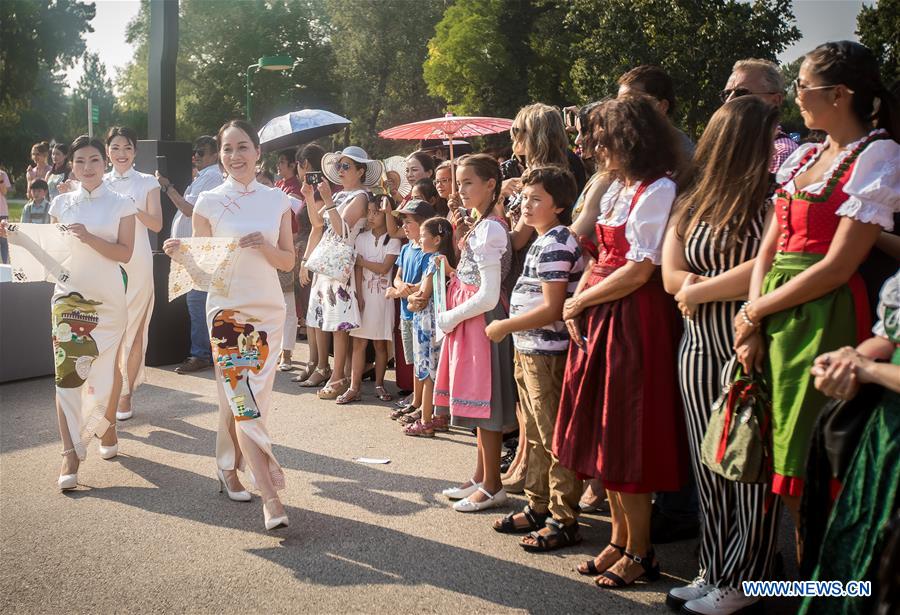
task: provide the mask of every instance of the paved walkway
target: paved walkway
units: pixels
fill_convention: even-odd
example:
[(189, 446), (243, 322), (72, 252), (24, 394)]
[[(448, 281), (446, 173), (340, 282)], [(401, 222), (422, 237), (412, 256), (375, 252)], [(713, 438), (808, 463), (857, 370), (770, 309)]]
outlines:
[[(441, 489), (467, 478), (474, 464), (475, 442), (471, 435), (455, 430), (429, 441), (402, 436), (385, 405), (374, 404), (370, 383), (363, 389), (367, 402), (341, 408), (289, 382), (290, 374), (278, 373), (271, 429), (289, 485), (282, 495), (292, 524), (286, 530), (264, 531), (260, 499), (234, 504), (218, 493), (213, 461), (216, 409), (212, 372), (180, 376), (167, 369), (148, 369), (149, 380), (135, 396), (135, 418), (120, 424), (120, 455), (112, 461), (101, 461), (94, 445), (80, 471), (78, 490), (63, 495), (56, 489), (60, 447), (53, 404), (53, 382), (49, 377), (0, 386), (0, 564), (0, 610), (5, 613), (300, 613), (611, 613), (664, 612), (665, 591), (695, 574), (694, 541), (658, 547), (664, 575), (660, 582), (619, 591), (602, 591), (572, 570), (577, 563), (595, 554), (609, 539), (608, 518), (591, 515), (582, 517), (583, 544), (550, 555), (530, 555), (517, 546), (517, 539), (495, 533), (488, 525), (495, 516), (522, 505), (521, 495), (503, 510), (468, 515), (454, 512), (440, 495)], [(352, 461), (357, 457), (388, 457), (392, 463), (376, 467)]]

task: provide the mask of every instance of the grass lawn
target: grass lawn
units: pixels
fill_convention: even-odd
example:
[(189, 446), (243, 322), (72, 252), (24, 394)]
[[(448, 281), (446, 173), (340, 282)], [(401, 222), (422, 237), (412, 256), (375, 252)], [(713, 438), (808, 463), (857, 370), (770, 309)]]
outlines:
[(9, 215), (9, 219), (16, 222), (20, 221), (22, 211), (26, 202), (26, 199), (8, 199)]

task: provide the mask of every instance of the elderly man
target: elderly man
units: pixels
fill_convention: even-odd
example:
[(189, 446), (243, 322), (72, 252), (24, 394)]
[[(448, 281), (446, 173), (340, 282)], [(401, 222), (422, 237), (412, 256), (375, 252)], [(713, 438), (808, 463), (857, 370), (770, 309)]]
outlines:
[[(210, 190), (220, 185), (223, 181), (223, 174), (219, 167), (218, 146), (215, 138), (211, 136), (201, 136), (194, 142), (193, 163), (198, 172), (194, 180), (187, 188), (182, 196), (167, 178), (157, 173), (162, 192), (166, 194), (178, 210), (172, 222), (171, 238), (191, 237), (193, 207), (201, 192)], [(209, 368), (212, 364), (211, 347), (206, 322), (206, 292), (191, 289), (186, 297), (191, 324), (191, 345), (190, 354), (175, 370), (179, 375)]]
[[(751, 58), (737, 61), (734, 66), (725, 88), (721, 93), (723, 103), (738, 97), (748, 95), (755, 95), (765, 100), (774, 106), (781, 107), (784, 101), (785, 83), (779, 67), (771, 61)], [(773, 155), (768, 170), (773, 173), (777, 172), (781, 165), (798, 146), (779, 126), (775, 135)]]

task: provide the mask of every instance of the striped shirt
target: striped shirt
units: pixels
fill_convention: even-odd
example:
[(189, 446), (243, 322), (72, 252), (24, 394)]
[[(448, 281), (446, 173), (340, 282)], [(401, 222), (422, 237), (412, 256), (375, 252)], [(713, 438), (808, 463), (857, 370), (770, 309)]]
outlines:
[[(577, 238), (564, 226), (559, 225), (537, 238), (526, 255), (522, 274), (518, 279), (512, 293), (510, 303), (510, 315), (514, 316), (528, 312), (542, 305), (544, 301), (541, 284), (545, 282), (568, 282), (568, 296), (574, 293), (584, 268), (581, 250)], [(568, 351), (569, 337), (565, 324), (560, 320), (540, 328), (513, 333), (514, 344), (517, 351), (526, 354), (564, 354)]]

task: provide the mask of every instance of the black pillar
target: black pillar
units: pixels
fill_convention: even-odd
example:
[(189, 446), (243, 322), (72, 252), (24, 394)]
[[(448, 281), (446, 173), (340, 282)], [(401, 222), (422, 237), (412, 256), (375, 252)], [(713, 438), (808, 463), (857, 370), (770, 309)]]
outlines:
[[(149, 140), (139, 142), (136, 159), (136, 169), (146, 173), (158, 171), (169, 179), (182, 195), (191, 180), (191, 143), (175, 141), (176, 79), (176, 64), (178, 49), (179, 0), (150, 0), (150, 41), (148, 75), (148, 98), (149, 102), (148, 131)], [(151, 246), (154, 250), (153, 261), (155, 304), (149, 328), (149, 338), (145, 364), (152, 366), (166, 365), (179, 362), (187, 356), (190, 346), (190, 325), (184, 296), (169, 304), (167, 294), (170, 259), (161, 251), (163, 241), (170, 236), (172, 220), (177, 209), (164, 193), (160, 195), (164, 222), (160, 233), (151, 235)]]

